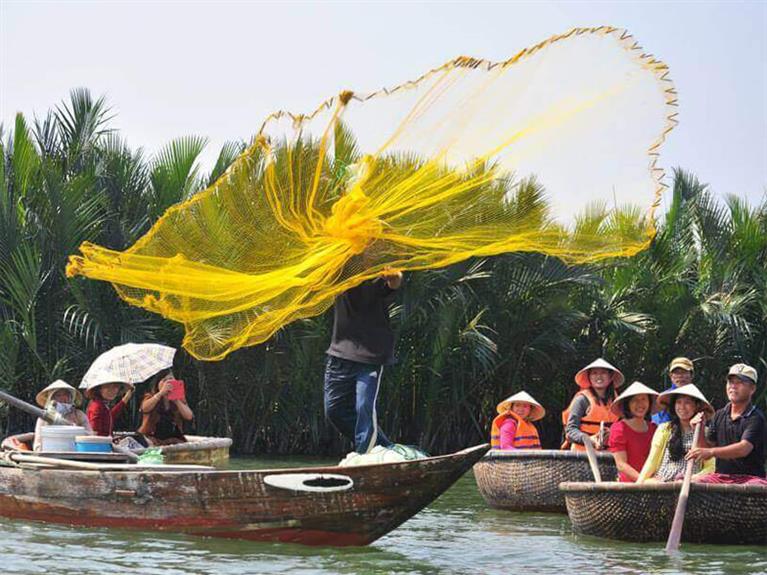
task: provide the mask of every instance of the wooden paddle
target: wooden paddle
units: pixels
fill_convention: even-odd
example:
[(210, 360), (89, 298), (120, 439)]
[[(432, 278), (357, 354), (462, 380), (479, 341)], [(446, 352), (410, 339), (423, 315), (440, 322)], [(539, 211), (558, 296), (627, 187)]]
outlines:
[(605, 423), (604, 421), (600, 421), (599, 439), (599, 443), (600, 449), (603, 449), (604, 447), (603, 443), (605, 435)]
[[(4, 391), (0, 390), (0, 398), (9, 404), (36, 417), (44, 420), (53, 425), (67, 425), (74, 426), (75, 424), (67, 420), (56, 413), (52, 413), (28, 403), (13, 396)], [(138, 461), (138, 456), (129, 450), (119, 445), (113, 444), (112, 446), (114, 450), (124, 454), (132, 461)]]
[[(667, 553), (672, 553), (678, 550), (680, 543), (689, 493), (693, 468), (695, 461), (691, 459), (686, 462), (684, 478), (676, 508), (671, 528), (665, 549)], [(692, 446), (697, 446), (700, 433), (701, 425), (697, 424), (694, 428)]]
[(584, 435), (583, 439), (589, 463), (596, 483), (601, 483), (602, 481), (601, 474), (598, 465), (598, 461), (597, 457), (596, 450), (589, 436)]

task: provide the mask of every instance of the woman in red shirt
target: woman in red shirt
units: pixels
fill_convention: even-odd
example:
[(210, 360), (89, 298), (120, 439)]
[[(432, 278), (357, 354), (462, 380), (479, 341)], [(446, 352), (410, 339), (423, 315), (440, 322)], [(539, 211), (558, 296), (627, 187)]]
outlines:
[[(115, 382), (100, 384), (85, 391), (85, 395), (91, 400), (87, 409), (88, 420), (95, 434), (101, 436), (111, 436), (114, 428), (114, 423), (132, 397), (134, 390), (132, 385)], [(110, 408), (108, 403), (114, 401), (124, 385), (127, 389), (120, 401)]]
[(634, 382), (616, 399), (611, 407), (611, 411), (622, 419), (611, 426), (609, 441), (609, 449), (613, 456), (619, 473), (618, 480), (622, 482), (635, 482), (649, 454), (653, 435), (657, 426), (650, 420), (654, 398), (659, 394), (640, 382)]

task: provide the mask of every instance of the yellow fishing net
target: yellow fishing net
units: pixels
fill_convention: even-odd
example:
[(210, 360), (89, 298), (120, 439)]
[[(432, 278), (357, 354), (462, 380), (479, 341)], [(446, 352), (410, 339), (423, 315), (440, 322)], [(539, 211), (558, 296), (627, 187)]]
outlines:
[(604, 27), (574, 30), (526, 49), (507, 61), (495, 63), (461, 56), (403, 85), (369, 94), (342, 92), (306, 116), (279, 112), (268, 116), (253, 143), (214, 185), (171, 209), (133, 247), (119, 253), (86, 242), (69, 262), (67, 273), (111, 282), (124, 300), (185, 324), (184, 346), (199, 359), (218, 360), (236, 348), (263, 342), (287, 322), (325, 312), (338, 294), (382, 272), (388, 266), (406, 271), (441, 267), (475, 256), (489, 256), (511, 251), (537, 251), (577, 263), (633, 254), (645, 247), (654, 234), (652, 212), (660, 198), (662, 170), (656, 166), (659, 146), (675, 122), (676, 95), (664, 64), (645, 53), (624, 30)]

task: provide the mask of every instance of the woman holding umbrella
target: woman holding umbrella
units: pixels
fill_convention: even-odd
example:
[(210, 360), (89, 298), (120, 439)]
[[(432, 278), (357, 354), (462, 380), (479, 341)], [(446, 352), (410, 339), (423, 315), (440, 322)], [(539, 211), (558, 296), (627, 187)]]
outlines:
[[(122, 412), (134, 393), (133, 385), (116, 382), (109, 382), (96, 385), (86, 390), (85, 395), (91, 400), (86, 413), (91, 427), (96, 435), (103, 436), (111, 436), (114, 429), (114, 422)], [(123, 388), (126, 388), (123, 397), (110, 408), (109, 404), (115, 400)]]
[[(133, 386), (148, 379), (159, 372), (171, 368), (176, 350), (172, 347), (156, 344), (139, 344), (129, 343), (115, 347), (100, 355), (92, 364), (83, 378), (80, 387), (91, 401), (87, 410), (88, 418), (95, 434), (107, 436), (112, 434), (115, 419), (121, 414), (133, 394)], [(110, 408), (108, 404), (116, 399), (124, 387), (125, 391), (122, 399)]]

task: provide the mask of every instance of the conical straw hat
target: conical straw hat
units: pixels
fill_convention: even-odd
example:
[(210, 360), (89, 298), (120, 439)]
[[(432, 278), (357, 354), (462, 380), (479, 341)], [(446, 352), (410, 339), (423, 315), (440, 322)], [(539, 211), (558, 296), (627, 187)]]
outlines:
[(656, 400), (657, 404), (662, 408), (668, 410), (673, 395), (685, 395), (699, 400), (704, 403), (704, 411), (708, 416), (712, 416), (716, 412), (702, 393), (694, 384), (688, 384), (681, 387), (667, 390), (659, 394)]
[(523, 402), (531, 405), (531, 411), (529, 419), (532, 421), (536, 421), (542, 419), (545, 415), (545, 410), (531, 395), (524, 391), (520, 391), (504, 400), (497, 405), (497, 411), (499, 415), (507, 412), (511, 408), (511, 404), (515, 402)]
[[(658, 396), (658, 392), (650, 388), (641, 382), (635, 381), (617, 397), (610, 408), (611, 412), (619, 417), (623, 415), (623, 405), (624, 401), (628, 401), (633, 396), (645, 394), (652, 396)], [(653, 409), (655, 403), (652, 397), (650, 399), (650, 409)]]
[(79, 406), (83, 401), (82, 394), (75, 388), (64, 381), (59, 379), (55, 381), (39, 392), (36, 396), (36, 401), (39, 406), (45, 407), (51, 395), (57, 390), (64, 389), (70, 391), (72, 394), (74, 404)]
[(622, 372), (608, 362), (601, 358), (597, 359), (579, 371), (575, 376), (575, 381), (581, 389), (588, 389), (591, 385), (588, 376), (588, 371), (593, 368), (603, 368), (614, 372), (618, 376), (614, 379), (613, 384), (616, 389), (624, 384), (625, 378)]

